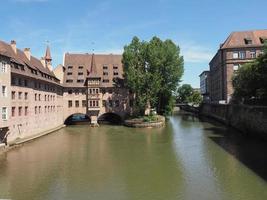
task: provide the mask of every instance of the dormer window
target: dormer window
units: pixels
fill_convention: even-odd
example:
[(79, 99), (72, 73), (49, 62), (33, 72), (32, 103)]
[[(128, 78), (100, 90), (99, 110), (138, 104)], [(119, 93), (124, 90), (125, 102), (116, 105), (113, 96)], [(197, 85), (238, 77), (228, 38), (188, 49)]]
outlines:
[(83, 66), (80, 66), (77, 68), (82, 69), (83, 69)]
[(73, 69), (73, 66), (68, 66), (69, 71), (70, 70)]
[(103, 70), (108, 70), (108, 66), (107, 65), (103, 65)]
[(260, 38), (260, 41), (263, 45), (267, 40), (267, 38), (261, 37)]
[(248, 38), (245, 38), (245, 44), (247, 45), (251, 45), (252, 43), (252, 39)]

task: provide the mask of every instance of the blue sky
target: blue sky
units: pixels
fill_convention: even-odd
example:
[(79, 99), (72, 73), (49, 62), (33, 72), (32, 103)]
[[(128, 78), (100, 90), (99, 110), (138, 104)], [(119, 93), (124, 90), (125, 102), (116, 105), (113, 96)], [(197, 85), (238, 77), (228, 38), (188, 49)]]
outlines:
[(183, 82), (191, 84), (195, 87), (199, 87), (199, 80), (198, 76), (203, 70), (208, 69), (208, 64), (210, 60), (216, 52), (220, 43), (222, 43), (232, 31), (259, 29), (267, 29), (267, 19), (266, 14), (267, 0), (261, 0), (254, 1), (244, 0), (145, 0), (114, 0), (110, 1), (92, 0), (88, 1), (82, 0), (2, 0), (0, 8), (1, 29), (0, 30), (0, 39), (8, 42), (13, 39), (17, 41), (17, 46), (22, 49), (26, 47), (30, 47), (33, 55), (37, 57), (43, 56), (47, 40), (50, 41), (50, 45), (52, 53), (54, 66), (62, 63), (64, 52), (91, 52), (94, 48), (96, 53), (122, 53), (124, 45), (129, 43), (133, 36), (137, 36), (141, 39), (148, 40), (155, 36), (165, 39), (171, 39), (180, 46), (182, 54), (185, 60), (185, 73), (183, 77)]

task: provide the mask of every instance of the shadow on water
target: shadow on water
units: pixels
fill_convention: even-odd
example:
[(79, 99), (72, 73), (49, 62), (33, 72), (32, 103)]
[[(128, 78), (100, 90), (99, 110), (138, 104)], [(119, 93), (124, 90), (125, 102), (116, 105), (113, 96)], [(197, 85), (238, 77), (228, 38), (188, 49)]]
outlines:
[(204, 119), (200, 118), (201, 122), (208, 122), (214, 126), (204, 128), (205, 131), (210, 133), (208, 136), (210, 139), (226, 151), (232, 155), (238, 160), (266, 181), (267, 181), (267, 141), (261, 140), (260, 138), (252, 137), (248, 135), (243, 134), (232, 128), (225, 126), (220, 123), (216, 121), (204, 118)]

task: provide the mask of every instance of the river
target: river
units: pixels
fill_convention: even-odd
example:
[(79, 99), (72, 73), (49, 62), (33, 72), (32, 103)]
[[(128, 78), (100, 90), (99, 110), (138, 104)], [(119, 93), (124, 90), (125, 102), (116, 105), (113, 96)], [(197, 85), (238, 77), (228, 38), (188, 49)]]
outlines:
[(118, 200), (214, 200), (267, 200), (267, 143), (253, 138), (246, 138), (233, 130), (222, 125), (208, 120), (201, 120), (185, 113), (176, 115), (171, 117), (164, 128), (156, 129), (136, 129), (119, 126), (112, 126), (104, 125), (98, 128), (93, 128), (86, 126), (69, 126), (51, 134), (12, 150), (0, 156), (0, 199), (27, 200), (77, 200), (81, 199)]

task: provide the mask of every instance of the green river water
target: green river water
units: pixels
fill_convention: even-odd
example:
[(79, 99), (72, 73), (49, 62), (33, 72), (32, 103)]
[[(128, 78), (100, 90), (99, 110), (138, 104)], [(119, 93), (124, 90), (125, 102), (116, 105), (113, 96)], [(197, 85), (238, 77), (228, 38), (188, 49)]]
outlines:
[(214, 122), (202, 120), (186, 114), (179, 114), (170, 118), (165, 127), (158, 129), (136, 129), (119, 126), (112, 126), (104, 125), (98, 128), (92, 128), (88, 126), (69, 126), (51, 134), (12, 150), (0, 156), (0, 199), (25, 200), (77, 200), (81, 199), (118, 200), (233, 200), (267, 200), (267, 143), (255, 139), (243, 137), (234, 131)]

